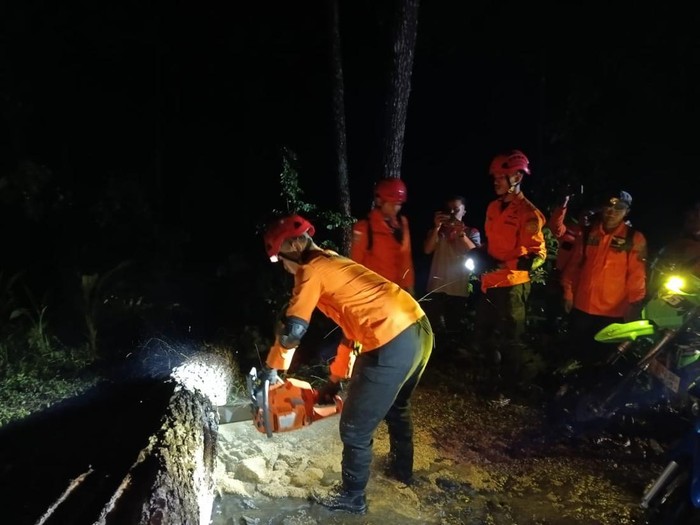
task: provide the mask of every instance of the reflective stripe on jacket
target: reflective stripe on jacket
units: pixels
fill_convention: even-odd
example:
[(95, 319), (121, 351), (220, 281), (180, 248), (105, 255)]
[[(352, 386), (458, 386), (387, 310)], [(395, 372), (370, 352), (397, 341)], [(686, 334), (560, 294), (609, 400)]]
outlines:
[[(408, 221), (405, 216), (400, 216), (403, 233), (401, 243), (396, 238), (392, 230), (379, 209), (373, 209), (369, 214), (368, 219), (363, 219), (354, 224), (350, 258), (376, 272), (405, 289), (413, 289), (415, 282), (415, 275), (412, 257), (411, 241)], [(372, 247), (369, 248), (368, 229), (371, 225)]]
[[(374, 350), (390, 341), (405, 329), (425, 315), (417, 301), (397, 284), (389, 281), (363, 266), (330, 250), (325, 250), (313, 254), (310, 261), (300, 265), (295, 277), (295, 284), (289, 304), (284, 315), (296, 317), (309, 323), (315, 307), (342, 328), (345, 339), (339, 346), (336, 359), (331, 368), (332, 374), (347, 378), (349, 371), (343, 362), (351, 358), (346, 340), (360, 343), (363, 352)], [(288, 370), (295, 349), (283, 349), (277, 341), (268, 354), (267, 365), (272, 368)]]
[(646, 265), (647, 247), (644, 235), (637, 230), (632, 237), (632, 247), (628, 246), (627, 235), (629, 225), (622, 223), (610, 233), (605, 233), (600, 223), (592, 224), (589, 235), (578, 237), (571, 258), (562, 276), (562, 285), (565, 300), (572, 301), (575, 308), (589, 314), (613, 317), (623, 317), (631, 303), (636, 303), (644, 299), (646, 292)]
[(530, 281), (529, 272), (517, 269), (518, 258), (525, 255), (533, 254), (543, 259), (547, 256), (544, 236), (542, 229), (546, 220), (544, 216), (522, 193), (518, 193), (512, 201), (503, 209), (501, 199), (497, 199), (491, 202), (487, 208), (484, 229), (487, 240), (487, 253), (502, 263), (502, 268), (483, 274), (481, 278), (481, 289), (485, 292), (488, 288), (512, 286)]

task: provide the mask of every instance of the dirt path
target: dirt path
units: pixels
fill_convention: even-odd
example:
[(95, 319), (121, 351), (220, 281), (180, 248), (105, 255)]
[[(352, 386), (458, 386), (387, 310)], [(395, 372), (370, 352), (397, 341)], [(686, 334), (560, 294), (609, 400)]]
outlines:
[[(602, 435), (598, 438), (572, 439), (555, 433), (546, 423), (540, 407), (503, 399), (489, 400), (470, 392), (457, 392), (444, 386), (421, 387), (414, 397), (415, 434), (415, 472), (424, 482), (415, 488), (398, 484), (383, 476), (382, 469), (389, 448), (385, 426), (381, 426), (375, 438), (373, 471), (368, 490), (369, 513), (362, 517), (333, 513), (309, 502), (309, 497), (340, 479), (341, 444), (337, 432), (338, 417), (323, 420), (301, 430), (286, 434), (275, 434), (271, 440), (245, 422), (221, 426), (218, 478), (220, 496), (212, 518), (212, 525), (226, 525), (242, 523), (303, 524), (332, 523), (449, 525), (467, 523), (537, 525), (620, 525), (641, 523), (638, 503), (645, 486), (661, 468), (660, 448), (650, 439), (618, 439)], [(437, 377), (423, 384), (440, 385)]]

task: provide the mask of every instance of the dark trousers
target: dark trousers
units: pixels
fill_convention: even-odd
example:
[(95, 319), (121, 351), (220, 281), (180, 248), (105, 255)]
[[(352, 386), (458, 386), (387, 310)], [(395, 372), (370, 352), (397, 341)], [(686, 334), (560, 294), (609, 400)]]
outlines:
[(561, 282), (561, 271), (553, 267), (544, 287), (545, 310), (545, 314), (547, 321), (547, 327), (555, 331), (561, 328), (563, 324), (567, 319), (567, 315), (564, 309), (563, 290)]
[(433, 292), (421, 304), (429, 319), (432, 327), (435, 333), (446, 332), (459, 332), (464, 328), (468, 313), (468, 297), (456, 296), (440, 292)]
[(612, 323), (623, 323), (623, 317), (613, 317), (590, 314), (575, 308), (569, 313), (568, 343), (565, 348), (563, 358), (579, 360), (584, 366), (591, 366), (605, 360), (613, 351), (616, 345), (608, 343), (598, 343), (593, 337), (602, 329)]
[(413, 466), (413, 429), (410, 400), (412, 394), (418, 384), (432, 351), (433, 345), (433, 333), (426, 316), (409, 327), (388, 343), (372, 351), (360, 354), (356, 359), (340, 421), (340, 436), (343, 443), (342, 476), (344, 489), (351, 491), (363, 491), (368, 483), (372, 456), (373, 435), (382, 420), (386, 421), (390, 439), (390, 453), (394, 459), (394, 468), (410, 476)]
[(508, 287), (489, 288), (486, 292), (479, 297), (476, 310), (475, 329), (475, 342), (481, 353), (490, 358), (500, 366), (502, 378), (507, 381), (518, 381), (523, 359), (523, 344), (522, 337), (525, 331), (526, 313), (526, 306), (532, 285), (528, 282)]

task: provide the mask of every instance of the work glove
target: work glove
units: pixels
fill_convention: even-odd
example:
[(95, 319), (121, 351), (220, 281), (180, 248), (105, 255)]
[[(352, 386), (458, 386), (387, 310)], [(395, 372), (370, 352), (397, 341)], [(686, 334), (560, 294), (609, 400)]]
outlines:
[(258, 376), (258, 379), (262, 382), (269, 380), (270, 385), (273, 385), (277, 383), (282, 381), (279, 376), (277, 369), (271, 368), (265, 366)]
[(326, 405), (335, 404), (335, 396), (339, 393), (340, 389), (340, 382), (334, 382), (329, 380), (321, 386), (317, 391), (317, 404)]

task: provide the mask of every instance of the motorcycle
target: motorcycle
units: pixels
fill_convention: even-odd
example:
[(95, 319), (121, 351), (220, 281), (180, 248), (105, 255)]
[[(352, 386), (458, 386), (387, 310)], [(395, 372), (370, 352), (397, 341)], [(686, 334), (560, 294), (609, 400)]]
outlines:
[(700, 315), (700, 278), (690, 273), (678, 273), (673, 265), (658, 271), (663, 277), (658, 291), (645, 303), (640, 320), (624, 323), (613, 323), (599, 331), (594, 338), (598, 342), (617, 343), (616, 349), (600, 368), (596, 385), (577, 392), (577, 401), (573, 412), (574, 420), (579, 423), (605, 419), (621, 413), (635, 414), (646, 401), (649, 406), (663, 400), (680, 409), (687, 401), (686, 390), (691, 381), (700, 375), (700, 334), (697, 320)]
[(640, 502), (640, 507), (644, 509), (645, 517), (644, 523), (648, 525), (668, 525), (700, 523), (700, 380), (690, 384), (687, 393), (693, 400), (689, 411), (691, 418), (689, 427), (681, 439), (668, 452), (669, 462), (657, 478), (649, 485)]

